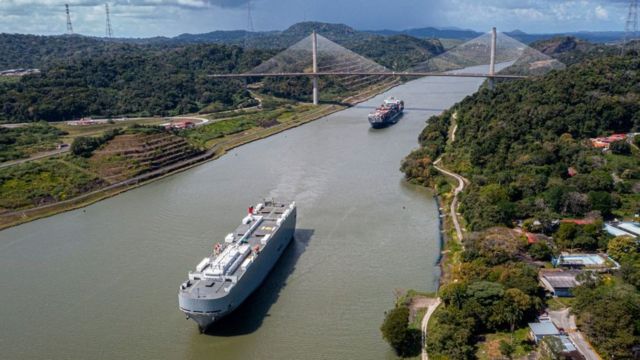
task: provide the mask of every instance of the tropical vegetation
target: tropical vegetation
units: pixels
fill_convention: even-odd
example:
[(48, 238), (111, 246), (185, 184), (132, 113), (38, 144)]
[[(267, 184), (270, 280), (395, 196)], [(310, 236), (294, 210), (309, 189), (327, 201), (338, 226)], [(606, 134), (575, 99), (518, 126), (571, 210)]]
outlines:
[[(623, 141), (613, 142), (605, 150), (593, 147), (590, 138), (619, 134), (628, 134), (640, 131), (640, 60), (631, 56), (583, 55), (574, 65), (539, 78), (501, 83), (494, 90), (482, 89), (439, 116), (432, 117), (419, 137), (420, 148), (411, 153), (401, 166), (409, 182), (439, 187), (446, 183), (433, 164), (440, 156), (445, 167), (468, 178), (471, 182), (461, 197), (460, 211), (466, 227), (473, 232), (465, 237), (460, 262), (453, 270), (452, 280), (440, 289), (445, 305), (434, 315), (438, 326), (430, 329), (427, 347), (434, 358), (466, 359), (474, 357), (478, 340), (486, 332), (511, 332), (533, 318), (543, 308), (545, 299), (537, 284), (535, 261), (547, 261), (552, 255), (561, 251), (608, 251), (621, 265), (620, 273), (607, 276), (586, 276), (575, 292), (575, 310), (578, 325), (605, 358), (631, 358), (634, 345), (640, 344), (640, 324), (637, 320), (640, 294), (640, 260), (636, 240), (614, 238), (603, 231), (603, 221), (617, 217), (632, 217), (640, 212), (640, 151), (632, 134)], [(515, 227), (528, 231), (545, 234), (534, 244), (528, 244), (523, 232)], [(514, 350), (511, 343), (500, 347), (507, 355)], [(454, 141), (450, 132), (454, 125), (457, 129)], [(587, 219), (580, 222), (571, 219)]]

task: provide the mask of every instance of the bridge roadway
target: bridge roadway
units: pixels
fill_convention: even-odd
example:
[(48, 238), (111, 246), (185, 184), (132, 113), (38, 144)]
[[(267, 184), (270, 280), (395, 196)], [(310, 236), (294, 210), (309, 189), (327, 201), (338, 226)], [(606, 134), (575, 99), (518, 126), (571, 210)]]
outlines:
[(278, 73), (246, 73), (240, 74), (236, 73), (230, 74), (212, 74), (207, 76), (214, 78), (237, 78), (260, 77), (288, 77), (307, 76), (311, 77), (322, 76), (351, 76), (355, 75), (362, 76), (375, 76), (398, 77), (432, 77), (436, 76), (441, 77), (483, 78), (506, 79), (521, 79), (528, 78), (527, 76), (517, 75), (494, 74), (494, 75), (478, 73), (463, 73), (449, 72), (445, 73), (423, 72), (292, 72), (290, 73), (284, 72)]

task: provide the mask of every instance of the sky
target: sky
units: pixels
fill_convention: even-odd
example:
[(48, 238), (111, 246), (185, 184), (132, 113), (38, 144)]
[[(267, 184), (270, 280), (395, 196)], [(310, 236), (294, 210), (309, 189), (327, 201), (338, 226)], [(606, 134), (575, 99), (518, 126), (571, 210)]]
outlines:
[[(386, 0), (251, 0), (251, 19), (255, 30), (282, 30), (295, 23), (302, 21), (317, 21), (346, 24), (359, 30), (402, 29), (425, 27), (451, 27), (487, 31), (494, 25), (503, 31), (520, 30), (531, 33), (571, 32), (584, 30), (595, 31), (622, 31), (626, 20), (629, 0)], [(26, 33), (50, 35), (66, 33), (65, 1), (70, 5), (72, 22), (75, 33), (96, 36), (104, 36), (106, 27), (105, 2), (109, 1), (114, 37), (129, 37), (175, 36), (184, 33), (202, 33), (218, 30), (250, 29), (247, 0), (0, 0), (0, 32), (13, 33)]]

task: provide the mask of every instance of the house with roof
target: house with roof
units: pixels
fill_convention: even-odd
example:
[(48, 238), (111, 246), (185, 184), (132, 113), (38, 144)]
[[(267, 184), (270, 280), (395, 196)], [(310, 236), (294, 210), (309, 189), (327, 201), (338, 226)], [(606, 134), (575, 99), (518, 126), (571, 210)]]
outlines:
[(550, 321), (543, 322), (531, 323), (528, 324), (530, 331), (530, 337), (535, 343), (539, 343), (544, 337), (549, 336), (557, 336), (561, 335), (561, 334), (557, 327)]
[(583, 271), (577, 270), (569, 270), (553, 269), (551, 270), (541, 270), (539, 273), (539, 281), (548, 292), (554, 296), (561, 297), (573, 297), (572, 290), (580, 284), (575, 278)]
[(609, 148), (610, 144), (616, 141), (626, 140), (627, 136), (626, 134), (614, 134), (607, 137), (605, 137), (591, 138), (590, 140), (593, 147), (598, 148), (605, 149), (605, 150)]
[(604, 228), (605, 231), (614, 236), (630, 236), (636, 238), (640, 236), (640, 225), (634, 222), (616, 221), (612, 221), (605, 223)]

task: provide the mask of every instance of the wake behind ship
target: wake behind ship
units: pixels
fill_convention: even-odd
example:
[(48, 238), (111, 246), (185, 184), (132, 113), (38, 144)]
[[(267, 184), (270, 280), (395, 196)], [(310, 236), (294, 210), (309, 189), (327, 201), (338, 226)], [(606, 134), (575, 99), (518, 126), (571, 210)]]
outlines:
[(404, 101), (393, 98), (395, 97), (390, 97), (384, 101), (382, 105), (369, 114), (368, 119), (370, 123), (373, 128), (382, 128), (396, 123), (403, 112), (404, 108)]
[(236, 309), (263, 281), (293, 237), (295, 229), (297, 212), (295, 202), (287, 203), (271, 201), (266, 201), (249, 208), (249, 214), (242, 220), (242, 224), (233, 232), (226, 236), (224, 242), (215, 245), (213, 254), (203, 259), (196, 267), (196, 272), (189, 272), (188, 280), (181, 284), (179, 291), (179, 307), (187, 317), (197, 322), (202, 333), (213, 323)]

